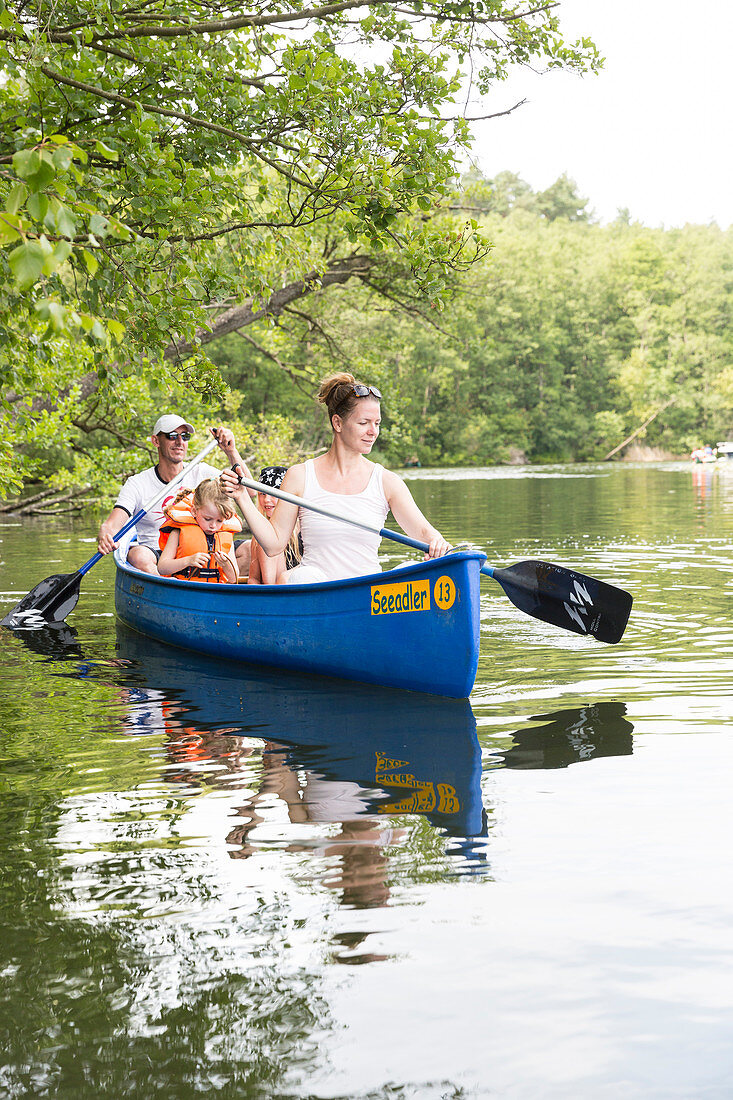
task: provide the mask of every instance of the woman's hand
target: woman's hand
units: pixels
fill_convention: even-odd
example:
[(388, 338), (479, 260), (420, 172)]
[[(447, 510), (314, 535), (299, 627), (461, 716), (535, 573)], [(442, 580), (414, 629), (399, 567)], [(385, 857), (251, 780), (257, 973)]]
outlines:
[[(222, 426), (210, 429), (212, 434), (217, 440), (221, 449), (223, 450), (232, 466), (238, 467), (241, 474), (253, 481), (254, 479), (248, 467), (240, 455), (236, 447), (234, 436), (230, 429)], [(256, 491), (252, 489), (246, 489), (252, 499), (256, 496)]]
[(452, 549), (451, 545), (447, 542), (439, 532), (435, 531), (434, 536), (430, 539), (428, 552), (425, 555), (425, 560), (432, 558), (437, 558), (445, 555)]

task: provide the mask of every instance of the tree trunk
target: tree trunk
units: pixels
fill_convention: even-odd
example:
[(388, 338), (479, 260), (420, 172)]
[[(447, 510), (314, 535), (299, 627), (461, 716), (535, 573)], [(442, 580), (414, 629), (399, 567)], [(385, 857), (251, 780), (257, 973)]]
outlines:
[[(264, 318), (278, 316), (287, 305), (315, 291), (344, 283), (353, 277), (366, 276), (374, 263), (368, 256), (353, 256), (330, 263), (323, 274), (313, 271), (300, 280), (292, 283), (275, 292), (263, 307), (255, 308), (251, 299), (225, 311), (214, 321), (211, 329), (200, 329), (197, 334), (198, 344), (203, 345)], [(191, 355), (196, 349), (196, 344), (183, 342), (170, 344), (164, 353), (167, 359), (182, 359)]]
[(655, 411), (651, 416), (621, 443), (604, 457), (603, 462), (610, 459), (626, 446), (642, 432), (657, 416), (674, 402), (677, 398), (672, 398)]

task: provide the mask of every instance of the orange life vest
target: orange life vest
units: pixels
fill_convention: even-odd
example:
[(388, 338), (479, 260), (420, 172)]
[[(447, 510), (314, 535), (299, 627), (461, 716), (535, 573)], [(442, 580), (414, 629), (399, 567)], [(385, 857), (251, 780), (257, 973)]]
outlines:
[(227, 581), (223, 568), (217, 565), (213, 555), (217, 550), (230, 555), (233, 545), (233, 534), (242, 530), (242, 524), (236, 516), (226, 519), (218, 532), (213, 535), (213, 550), (210, 546), (207, 536), (197, 523), (194, 517), (192, 507), (192, 493), (165, 509), (166, 520), (160, 530), (159, 541), (160, 549), (164, 548), (173, 529), (179, 530), (179, 541), (175, 558), (184, 558), (196, 553), (209, 553), (209, 565), (201, 569), (188, 567), (172, 576), (184, 579), (190, 579), (218, 583)]

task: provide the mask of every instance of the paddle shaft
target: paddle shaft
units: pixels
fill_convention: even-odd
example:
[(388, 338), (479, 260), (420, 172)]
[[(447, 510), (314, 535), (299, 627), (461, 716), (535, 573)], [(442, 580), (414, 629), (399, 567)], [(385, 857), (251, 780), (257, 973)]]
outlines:
[[(575, 633), (590, 634), (599, 640), (614, 643), (621, 639), (630, 612), (632, 599), (629, 594), (606, 583), (554, 564), (538, 561), (528, 561), (504, 568), (498, 568), (485, 564), (479, 572), (494, 579), (516, 607), (535, 618)], [(284, 491), (238, 475), (240, 482), (249, 489), (274, 497), (424, 552), (429, 552), (429, 545), (399, 532), (391, 531), (338, 513)]]
[[(213, 450), (219, 445), (217, 439), (212, 439), (202, 451), (190, 462), (186, 464), (179, 474), (161, 488), (159, 492), (140, 509), (114, 536), (115, 543), (138, 523), (142, 517), (153, 508), (184, 480), (187, 474), (196, 466)], [(77, 571), (79, 576), (83, 576), (99, 561), (105, 556), (98, 551)]]
[(395, 532), (385, 528), (378, 528), (368, 523), (361, 521), (326, 508), (277, 488), (269, 486), (239, 475), (239, 479), (241, 484), (260, 493), (276, 497), (292, 504), (351, 525), (380, 536), (425, 552), (429, 551), (429, 545), (409, 537), (400, 532)]
[[(273, 496), (295, 505), (318, 513), (324, 516), (341, 521), (369, 532), (424, 552), (429, 551), (429, 545), (404, 534), (384, 528), (379, 528), (359, 520), (346, 516), (284, 491), (255, 481), (239, 475), (240, 483), (249, 488), (261, 493)], [(485, 564), (481, 569), (482, 573), (493, 578), (494, 567)]]

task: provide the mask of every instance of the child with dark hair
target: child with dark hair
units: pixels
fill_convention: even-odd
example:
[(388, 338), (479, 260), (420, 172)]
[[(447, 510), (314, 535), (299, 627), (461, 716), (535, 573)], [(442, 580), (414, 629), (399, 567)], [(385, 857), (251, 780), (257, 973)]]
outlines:
[[(293, 568), (299, 563), (301, 554), (299, 529), (297, 524), (286, 549), (275, 557), (268, 557), (254, 537), (251, 541), (251, 556), (248, 580), (248, 584), (265, 584), (284, 583), (286, 571)], [(260, 471), (259, 483), (275, 488), (279, 488), (287, 471), (285, 466), (267, 466)], [(259, 492), (257, 502), (259, 510), (269, 521), (278, 502), (277, 497)]]

